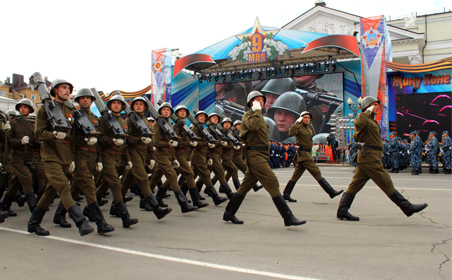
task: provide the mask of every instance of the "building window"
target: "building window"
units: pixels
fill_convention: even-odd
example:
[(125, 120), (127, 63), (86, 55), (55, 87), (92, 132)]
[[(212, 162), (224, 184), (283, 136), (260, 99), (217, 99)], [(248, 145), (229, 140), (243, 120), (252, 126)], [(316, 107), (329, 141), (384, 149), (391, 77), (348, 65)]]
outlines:
[(31, 96), (31, 100), (36, 100), (36, 95), (32, 94)]
[(0, 90), (0, 96), (2, 96), (6, 97), (6, 91), (4, 90)]

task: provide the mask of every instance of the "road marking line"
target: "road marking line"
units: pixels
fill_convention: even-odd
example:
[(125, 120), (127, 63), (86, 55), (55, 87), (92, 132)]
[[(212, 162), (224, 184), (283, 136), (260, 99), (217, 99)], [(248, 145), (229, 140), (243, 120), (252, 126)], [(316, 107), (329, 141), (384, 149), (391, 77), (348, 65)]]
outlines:
[[(54, 236), (39, 237), (41, 238), (45, 238), (63, 242), (86, 246), (100, 249), (123, 253), (132, 255), (139, 256), (161, 260), (193, 265), (210, 268), (235, 272), (256, 275), (275, 278), (281, 279), (300, 280), (319, 280), (319, 279), (296, 276), (257, 270), (251, 269), (247, 269), (238, 267), (222, 265), (212, 263), (197, 261), (186, 259), (167, 256), (155, 254), (139, 251), (116, 247), (105, 245), (97, 244)], [(9, 232), (18, 233), (26, 235), (30, 235), (31, 234), (25, 231), (1, 227), (0, 226), (0, 230), (9, 231)]]

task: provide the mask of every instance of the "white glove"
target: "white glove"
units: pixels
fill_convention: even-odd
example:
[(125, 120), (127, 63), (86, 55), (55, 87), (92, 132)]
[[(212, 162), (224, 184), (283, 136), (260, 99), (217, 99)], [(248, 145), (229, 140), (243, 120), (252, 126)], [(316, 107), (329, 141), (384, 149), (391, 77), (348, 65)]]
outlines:
[(191, 168), (191, 161), (188, 161), (188, 164)]
[(24, 145), (28, 144), (29, 142), (29, 137), (28, 136), (24, 136), (21, 140), (21, 144)]
[(407, 153), (410, 154), (410, 150), (408, 150)]
[(3, 127), (4, 130), (7, 131), (11, 129), (11, 126), (9, 122), (10, 121), (6, 121)]
[(444, 152), (442, 148), (440, 148), (440, 153), (443, 154)]
[(53, 131), (54, 136), (58, 139), (62, 140), (62, 139), (66, 138), (66, 133), (62, 132)]
[(229, 144), (225, 141), (221, 141), (221, 145), (225, 147)]
[(213, 164), (213, 160), (212, 159), (208, 159), (207, 164), (207, 166), (212, 166)]
[(3, 167), (3, 165), (0, 161), (0, 169), (4, 168)]
[(75, 168), (75, 163), (76, 162), (72, 161), (69, 167), (69, 170), (72, 174), (74, 172)]
[(222, 161), (224, 160), (220, 159), (220, 163), (224, 162)]
[(101, 162), (97, 162), (96, 166), (96, 170), (99, 172), (101, 172), (103, 168), (103, 164)]
[(113, 138), (112, 140), (115, 145), (120, 146), (124, 144), (124, 139), (120, 138)]
[(260, 102), (256, 101), (253, 101), (251, 109), (254, 111), (259, 110), (261, 110), (262, 109), (260, 105)]
[(147, 144), (151, 143), (152, 139), (149, 137), (141, 137), (141, 141), (145, 144), (147, 145)]
[(303, 118), (300, 116), (296, 121), (296, 122), (301, 123)]
[(366, 111), (368, 111), (372, 112), (375, 106), (376, 105), (372, 106), (369, 107), (369, 109), (368, 107)]
[(178, 145), (178, 141), (172, 140), (170, 140), (169, 143), (172, 147), (176, 147)]
[(148, 167), (151, 171), (155, 166), (155, 160), (153, 159), (151, 159)]
[(177, 161), (179, 160), (175, 160), (171, 163), (173, 163), (173, 167), (175, 168), (179, 168), (180, 167), (180, 163)]
[(190, 145), (193, 147), (196, 147), (198, 144), (198, 142), (196, 141), (190, 141)]
[(128, 161), (126, 167), (125, 166), (126, 170), (130, 170), (133, 166), (132, 162), (130, 161)]
[(97, 138), (93, 137), (89, 137), (91, 138), (84, 138), (85, 142), (87, 142), (88, 145), (93, 145), (97, 143)]
[(208, 143), (208, 147), (212, 149), (215, 148), (215, 144), (213, 143)]
[(233, 148), (236, 150), (240, 150), (241, 146), (242, 145), (235, 145)]

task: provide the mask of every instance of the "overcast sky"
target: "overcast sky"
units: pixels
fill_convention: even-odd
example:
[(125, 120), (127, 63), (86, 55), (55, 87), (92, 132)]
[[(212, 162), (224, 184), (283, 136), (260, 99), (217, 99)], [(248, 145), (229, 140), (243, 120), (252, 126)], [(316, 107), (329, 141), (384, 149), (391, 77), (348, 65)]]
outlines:
[[(137, 91), (151, 84), (151, 51), (162, 48), (179, 49), (183, 55), (191, 54), (253, 26), (257, 16), (263, 26), (281, 27), (313, 7), (315, 0), (257, 1), (200, 1), (196, 0), (186, 1), (174, 0), (170, 1), (104, 0), (53, 1), (49, 0), (14, 0), (2, 4), (2, 33), (0, 77), (1, 82), (15, 73), (24, 75), (26, 83), (33, 72), (39, 71), (50, 79), (63, 78), (73, 83), (76, 88), (94, 87), (105, 92), (110, 92), (114, 90)], [(421, 14), (441, 11), (445, 8), (448, 12), (452, 7), (452, 0), (415, 1), (409, 0), (380, 0), (376, 1), (326, 0), (326, 6), (356, 15), (365, 17), (385, 15), (387, 19), (406, 16), (413, 12)]]

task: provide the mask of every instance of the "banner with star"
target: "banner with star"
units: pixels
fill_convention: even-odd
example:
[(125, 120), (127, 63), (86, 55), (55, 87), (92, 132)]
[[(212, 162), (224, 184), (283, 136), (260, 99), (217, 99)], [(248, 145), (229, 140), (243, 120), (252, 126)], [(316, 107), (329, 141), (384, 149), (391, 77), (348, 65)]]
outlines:
[(171, 77), (172, 69), (171, 65), (172, 53), (170, 49), (161, 49), (152, 51), (152, 88), (151, 103), (156, 104), (158, 100), (161, 100), (169, 102), (171, 101)]
[(388, 102), (386, 84), (386, 72), (385, 61), (392, 61), (392, 54), (391, 41), (384, 16), (375, 16), (377, 17), (361, 18), (360, 22), (361, 46), (361, 60), (363, 97), (372, 96), (380, 100), (382, 107), (375, 119), (380, 125), (382, 132), (382, 137), (387, 137), (389, 128), (388, 117)]

